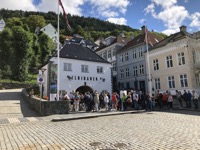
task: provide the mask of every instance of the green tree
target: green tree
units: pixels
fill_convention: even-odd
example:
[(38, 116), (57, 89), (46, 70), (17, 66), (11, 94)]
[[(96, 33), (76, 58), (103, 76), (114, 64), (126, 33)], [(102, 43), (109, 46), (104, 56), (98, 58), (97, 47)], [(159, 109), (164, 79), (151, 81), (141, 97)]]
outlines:
[(26, 31), (21, 27), (17, 26), (15, 26), (12, 28), (13, 34), (13, 40), (12, 44), (14, 51), (14, 57), (12, 67), (12, 71), (13, 75), (12, 78), (18, 81), (26, 81), (26, 79), (28, 75), (28, 71), (30, 60), (31, 59), (30, 56), (32, 49), (32, 37), (30, 33)]
[(4, 78), (10, 78), (11, 74), (10, 66), (13, 59), (12, 60), (13, 54), (13, 49), (11, 45), (12, 45), (12, 33), (10, 29), (9, 28), (5, 28), (1, 33), (0, 31), (0, 59), (1, 57), (0, 62), (1, 77)]
[(41, 51), (40, 56), (40, 64), (42, 64), (46, 63), (49, 58), (50, 55), (51, 57), (54, 47), (55, 49), (55, 44), (53, 42), (45, 33), (41, 32), (40, 32), (38, 37), (38, 41), (40, 46), (40, 53)]
[(46, 21), (43, 16), (37, 15), (31, 15), (26, 19), (26, 23), (27, 23), (29, 27), (31, 32), (35, 32), (36, 27), (42, 28), (43, 27), (46, 25)]

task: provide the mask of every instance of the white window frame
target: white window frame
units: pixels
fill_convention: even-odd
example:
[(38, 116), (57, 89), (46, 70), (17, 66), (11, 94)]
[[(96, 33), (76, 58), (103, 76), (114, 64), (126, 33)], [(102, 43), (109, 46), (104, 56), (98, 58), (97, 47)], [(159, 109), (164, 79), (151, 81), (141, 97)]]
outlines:
[(139, 67), (139, 72), (141, 75), (144, 74), (144, 65), (142, 63)]
[(154, 79), (155, 83), (155, 89), (157, 90), (161, 89), (160, 78), (156, 78)]
[(126, 52), (125, 55), (125, 61), (128, 61), (129, 59), (128, 52)]
[(159, 69), (159, 63), (158, 59), (154, 59), (153, 61), (153, 65), (154, 71), (160, 70)]
[(81, 65), (81, 72), (88, 73), (89, 73), (89, 70), (88, 65)]
[(172, 55), (168, 55), (170, 56), (166, 56), (167, 69), (168, 68), (172, 68), (173, 66), (173, 62)]
[(104, 56), (102, 56), (106, 61), (106, 52), (105, 50), (102, 54)]
[(72, 71), (72, 64), (70, 63), (64, 63), (63, 66), (63, 71)]
[(170, 89), (174, 89), (176, 87), (175, 84), (175, 77), (173, 76), (168, 76), (168, 86)]
[(128, 78), (129, 76), (129, 68), (126, 68), (125, 71), (125, 77)]
[(137, 66), (133, 66), (133, 75), (134, 77), (138, 76), (138, 67)]
[(108, 58), (111, 58), (111, 50), (108, 50)]
[(121, 54), (120, 57), (120, 61), (123, 62), (124, 62), (123, 54)]
[(185, 65), (185, 57), (184, 52), (181, 52), (177, 54), (178, 58), (178, 64), (179, 66), (184, 65)]
[(181, 74), (180, 77), (180, 86), (184, 88), (184, 87), (188, 87), (188, 83), (187, 74)]
[(143, 55), (143, 51), (141, 46), (139, 49), (139, 57), (142, 57)]
[(132, 56), (133, 60), (137, 58), (137, 55), (136, 50), (135, 48), (132, 52)]
[(121, 69), (120, 72), (120, 78), (123, 79), (124, 77), (124, 69)]
[(117, 71), (116, 64), (116, 62), (113, 62), (112, 65), (112, 69), (113, 71)]
[(101, 66), (97, 66), (97, 73), (103, 73), (103, 67)]

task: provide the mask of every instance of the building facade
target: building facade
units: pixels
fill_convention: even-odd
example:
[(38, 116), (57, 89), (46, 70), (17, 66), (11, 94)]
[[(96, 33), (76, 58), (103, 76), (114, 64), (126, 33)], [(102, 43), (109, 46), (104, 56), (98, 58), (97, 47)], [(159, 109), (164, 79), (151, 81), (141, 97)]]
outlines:
[[(72, 91), (78, 91), (81, 93), (97, 91), (100, 93), (106, 91), (110, 93), (111, 93), (111, 64), (102, 58), (94, 52), (88, 48), (80, 45), (74, 44), (65, 44), (63, 48), (60, 51), (60, 57), (59, 61), (60, 71), (59, 75), (60, 83), (59, 89), (62, 91), (64, 90), (68, 91), (68, 93)], [(55, 97), (57, 86), (57, 58), (56, 56), (51, 58), (48, 64), (42, 68), (46, 69), (44, 73), (45, 77), (44, 88), (44, 95), (49, 96), (52, 100), (52, 95)]]
[[(117, 70), (118, 74), (117, 75), (117, 79), (119, 90), (126, 90), (131, 89), (140, 90), (145, 92), (147, 89), (147, 79), (146, 66), (146, 62), (144, 54), (148, 48), (152, 47), (155, 44), (161, 40), (161, 38), (149, 32), (146, 36), (146, 32), (145, 25), (144, 27), (143, 25), (141, 34), (137, 36), (125, 45), (122, 49), (117, 52)], [(146, 44), (146, 40), (145, 39), (147, 35), (148, 37), (148, 44)]]
[(200, 82), (200, 39), (197, 33), (191, 34), (187, 32), (185, 26), (180, 26), (180, 32), (171, 35), (165, 39), (155, 45), (149, 52), (149, 57), (150, 69), (152, 85), (152, 90), (154, 91), (158, 90), (163, 91), (170, 91), (174, 95), (177, 89), (183, 93), (184, 90), (196, 90), (199, 94)]
[(132, 39), (128, 38), (127, 38), (122, 34), (116, 37), (114, 36), (111, 36), (105, 39), (100, 39), (102, 40), (98, 43), (100, 44), (98, 49), (95, 52), (100, 56), (112, 64), (112, 87), (113, 91), (117, 91), (118, 90), (117, 77), (117, 64), (116, 53), (123, 47)]

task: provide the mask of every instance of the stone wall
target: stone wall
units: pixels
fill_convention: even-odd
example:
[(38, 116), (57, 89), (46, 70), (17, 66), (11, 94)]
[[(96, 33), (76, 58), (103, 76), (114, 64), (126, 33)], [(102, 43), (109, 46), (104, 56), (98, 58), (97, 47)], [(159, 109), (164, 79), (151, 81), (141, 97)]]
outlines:
[(26, 89), (24, 89), (22, 90), (22, 94), (24, 98), (24, 100), (25, 100), (29, 103), (30, 107), (43, 116), (51, 115), (56, 114), (67, 114), (69, 111), (69, 102), (67, 101), (49, 101), (38, 98), (33, 96), (34, 97), (29, 97), (28, 93), (27, 93)]

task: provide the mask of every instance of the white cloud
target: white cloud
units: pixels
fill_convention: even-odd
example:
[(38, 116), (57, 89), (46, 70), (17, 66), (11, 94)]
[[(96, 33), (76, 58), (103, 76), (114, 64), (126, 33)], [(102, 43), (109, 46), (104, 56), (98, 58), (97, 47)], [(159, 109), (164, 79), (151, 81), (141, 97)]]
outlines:
[[(119, 13), (124, 14), (126, 13), (128, 5), (130, 4), (130, 1), (128, 0), (85, 0), (88, 2), (92, 5), (94, 10), (97, 10), (97, 14), (100, 16), (105, 17), (115, 17), (119, 16)], [(110, 14), (108, 13), (113, 12)]]
[(139, 22), (141, 24), (143, 24), (147, 21), (144, 19), (140, 19)]
[(33, 5), (32, 0), (0, 0), (0, 8), (15, 10), (24, 10), (31, 11), (35, 11), (37, 10), (35, 6)]
[(197, 13), (192, 14), (190, 18), (192, 21), (190, 25), (188, 26), (193, 27), (197, 27), (200, 31), (200, 13), (199, 12), (195, 12)]
[[(82, 12), (80, 6), (84, 4), (84, 0), (62, 0), (63, 5), (66, 12), (67, 13), (69, 13), (75, 15), (82, 15)], [(51, 1), (51, 3), (47, 0), (42, 0), (40, 4), (38, 6), (38, 11), (49, 12), (47, 11), (52, 11), (57, 12), (58, 8), (57, 9), (58, 4), (57, 1)], [(61, 8), (60, 9), (61, 11)]]
[(177, 29), (167, 29), (161, 32), (167, 35), (170, 35), (180, 31), (179, 28), (175, 28)]
[[(188, 11), (182, 6), (178, 6), (177, 4), (177, 0), (151, 0), (151, 3), (144, 9), (146, 13), (148, 13), (152, 15), (155, 18), (164, 22), (164, 25), (167, 29), (164, 31), (162, 32), (167, 34), (169, 34), (167, 35), (174, 33), (178, 31), (177, 29), (180, 27), (185, 19), (188, 19), (189, 15)], [(156, 6), (160, 7), (160, 10), (156, 9)], [(159, 12), (156, 12), (157, 11)]]
[(109, 22), (121, 25), (126, 25), (127, 24), (127, 20), (124, 18), (108, 18), (107, 21), (109, 21)]

